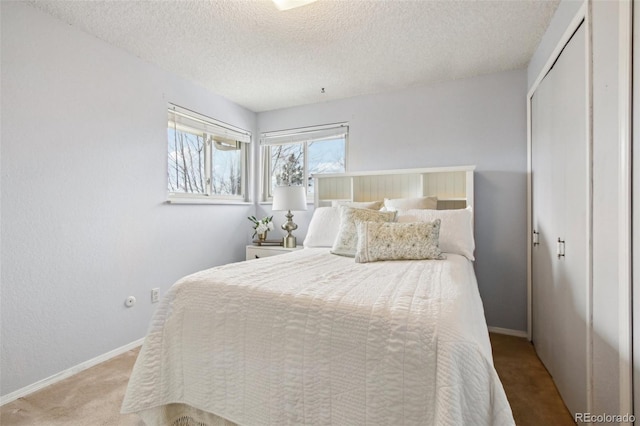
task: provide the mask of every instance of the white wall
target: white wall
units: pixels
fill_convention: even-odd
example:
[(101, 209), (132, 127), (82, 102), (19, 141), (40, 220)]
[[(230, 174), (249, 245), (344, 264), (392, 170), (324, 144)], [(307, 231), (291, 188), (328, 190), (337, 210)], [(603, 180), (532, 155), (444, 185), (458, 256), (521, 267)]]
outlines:
[(593, 33), (593, 195), (594, 202), (593, 215), (593, 309), (592, 313), (593, 331), (593, 411), (600, 413), (620, 413), (620, 378), (619, 347), (620, 343), (619, 326), (619, 282), (618, 257), (628, 254), (619, 252), (619, 189), (618, 184), (620, 168), (619, 123), (618, 60), (619, 54), (618, 37), (618, 2), (593, 1), (592, 5)]
[[(2, 197), (1, 240), (0, 394), (4, 395), (143, 337), (155, 306), (150, 304), (150, 289), (158, 286), (163, 294), (176, 279), (194, 271), (244, 258), (244, 246), (250, 239), (250, 225), (245, 216), (255, 213), (254, 205), (166, 205), (166, 108), (169, 101), (255, 132), (256, 114), (188, 82), (175, 77), (25, 5), (11, 2), (1, 2), (2, 69), (1, 190)], [(123, 301), (131, 294), (139, 299), (136, 306), (127, 310)]]
[(549, 57), (568, 26), (584, 2), (583, 0), (562, 0), (558, 6), (547, 29), (533, 55), (528, 66), (528, 87), (532, 87), (535, 80), (545, 65)]
[[(633, 174), (632, 191), (633, 211), (632, 224), (633, 235), (632, 239), (633, 265), (632, 269), (633, 287), (633, 328), (633, 404), (637, 415), (640, 410), (640, 131), (634, 131), (633, 136), (633, 142), (632, 146), (633, 160), (632, 166)], [(633, 129), (640, 129), (640, 12), (640, 8), (633, 7), (633, 81), (637, 83), (633, 85)]]
[[(476, 272), (489, 326), (526, 331), (526, 81), (526, 69), (436, 84), (397, 92), (365, 96), (257, 114), (259, 132), (346, 121), (350, 123), (348, 169), (352, 171), (459, 165), (476, 165), (475, 186), (475, 200)], [(294, 221), (302, 226), (296, 233), (301, 243), (311, 211), (295, 214)], [(270, 212), (268, 206), (262, 204), (258, 209), (259, 214)], [(275, 219), (281, 224), (284, 216), (277, 211)]]
[[(633, 265), (632, 270), (633, 286), (632, 291), (633, 303), (632, 307), (634, 313), (640, 312), (640, 171), (640, 131), (636, 130), (633, 134), (632, 154), (633, 158), (632, 163), (633, 174), (632, 191), (632, 229), (633, 233), (632, 240)], [(633, 84), (633, 129), (640, 129), (640, 11), (639, 7), (634, 7), (633, 14), (633, 81), (637, 83)], [(640, 410), (640, 314), (633, 314), (633, 337), (633, 370), (634, 404), (637, 415)]]
[[(622, 373), (620, 369), (620, 346), (622, 337), (620, 333), (621, 309), (619, 293), (618, 257), (629, 255), (619, 251), (619, 241), (622, 233), (631, 231), (620, 231), (618, 220), (619, 216), (619, 194), (620, 163), (619, 126), (620, 114), (618, 109), (620, 97), (618, 87), (619, 21), (618, 12), (619, 2), (605, 1), (593, 1), (588, 3), (591, 8), (592, 20), (593, 66), (593, 220), (593, 253), (592, 334), (593, 368), (592, 413), (626, 414), (624, 398), (621, 399), (620, 380)], [(583, 1), (563, 0), (528, 68), (529, 81), (531, 85)]]

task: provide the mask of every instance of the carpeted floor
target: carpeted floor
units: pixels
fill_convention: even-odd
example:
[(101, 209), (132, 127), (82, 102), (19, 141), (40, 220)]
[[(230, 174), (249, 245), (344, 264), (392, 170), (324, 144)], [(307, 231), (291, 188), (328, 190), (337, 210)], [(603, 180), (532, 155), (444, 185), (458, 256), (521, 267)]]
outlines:
[(77, 426), (144, 426), (143, 422), (135, 415), (120, 415), (120, 408), (131, 371), (140, 348), (127, 352), (41, 390), (0, 407), (0, 425)]
[(556, 426), (575, 425), (572, 417), (563, 402), (548, 372), (537, 356), (533, 347), (526, 339), (498, 334), (490, 333), (495, 367), (508, 397), (517, 426), (552, 425)]
[[(130, 372), (137, 356), (138, 350), (132, 350), (49, 387), (0, 407), (0, 425), (5, 426), (13, 425), (80, 426), (142, 426), (142, 422), (134, 415), (120, 415), (119, 411)], [(524, 339), (520, 338), (495, 334), (491, 334), (491, 339), (495, 365), (511, 404), (516, 422), (519, 426), (553, 425), (558, 426), (575, 424), (560, 398), (554, 385), (546, 370), (535, 354), (532, 345)]]

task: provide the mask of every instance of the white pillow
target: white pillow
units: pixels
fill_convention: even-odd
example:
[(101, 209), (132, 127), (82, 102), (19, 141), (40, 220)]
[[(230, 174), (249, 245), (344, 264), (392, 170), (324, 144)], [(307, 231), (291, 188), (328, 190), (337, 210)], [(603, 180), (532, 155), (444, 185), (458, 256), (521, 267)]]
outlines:
[(439, 247), (442, 252), (458, 254), (465, 256), (470, 260), (474, 261), (474, 255), (475, 245), (473, 233), (473, 213), (471, 207), (465, 209), (443, 210), (433, 210), (413, 209), (399, 213), (397, 221), (405, 223), (418, 221), (425, 222), (434, 222), (437, 218), (441, 220), (439, 239)]
[(345, 206), (357, 208), (364, 208), (374, 210), (380, 210), (383, 205), (383, 201), (358, 202), (348, 201), (332, 200), (331, 205), (335, 207)]
[(317, 207), (314, 212), (307, 231), (303, 244), (304, 248), (319, 247), (332, 247), (337, 236), (340, 224), (340, 216), (338, 207)]
[(426, 197), (403, 198), (391, 199), (384, 198), (384, 206), (387, 211), (401, 211), (413, 209), (437, 209), (437, 203), (438, 199), (434, 196), (430, 196)]

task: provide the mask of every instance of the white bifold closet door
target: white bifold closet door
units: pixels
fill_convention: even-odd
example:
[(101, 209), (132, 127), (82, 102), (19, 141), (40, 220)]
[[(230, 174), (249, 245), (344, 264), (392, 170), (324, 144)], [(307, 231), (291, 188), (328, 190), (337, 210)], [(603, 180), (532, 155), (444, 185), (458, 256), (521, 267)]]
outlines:
[(567, 44), (554, 65), (535, 91), (531, 102), (533, 231), (537, 232), (538, 244), (534, 244), (532, 252), (532, 337), (536, 351), (552, 376), (565, 403), (572, 413), (587, 411), (587, 319), (586, 299), (588, 288), (588, 262), (589, 250), (587, 217), (589, 197), (587, 118), (587, 104), (585, 31), (583, 23)]

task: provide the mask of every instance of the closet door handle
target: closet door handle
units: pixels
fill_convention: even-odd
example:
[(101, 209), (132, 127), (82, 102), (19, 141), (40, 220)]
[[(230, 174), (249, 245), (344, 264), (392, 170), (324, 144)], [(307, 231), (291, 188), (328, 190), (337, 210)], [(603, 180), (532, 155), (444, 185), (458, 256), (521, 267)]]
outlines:
[(534, 228), (532, 236), (532, 240), (533, 246), (536, 246), (540, 244), (539, 241), (539, 232), (537, 232)]
[(557, 253), (558, 259), (565, 257), (565, 241), (560, 238), (558, 238), (557, 245)]

